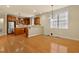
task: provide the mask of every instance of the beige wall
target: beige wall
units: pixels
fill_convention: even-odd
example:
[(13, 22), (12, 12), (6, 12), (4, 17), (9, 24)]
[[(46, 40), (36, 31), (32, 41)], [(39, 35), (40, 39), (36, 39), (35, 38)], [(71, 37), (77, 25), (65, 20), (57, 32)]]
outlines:
[(40, 17), (41, 22), (40, 20), (42, 27), (43, 25), (43, 33), (44, 35), (48, 35), (49, 33), (49, 28), (50, 30), (49, 24), (49, 20), (50, 14), (48, 13), (47, 13), (40, 15), (41, 19)]
[[(69, 7), (66, 7), (66, 10), (68, 8), (69, 16), (69, 28), (67, 29), (51, 29), (49, 25), (49, 20), (48, 20), (50, 13), (49, 15), (43, 14), (42, 16), (41, 14), (41, 18), (44, 28), (44, 34), (46, 35), (50, 35), (51, 31), (55, 36), (65, 37), (63, 38), (68, 38), (76, 40), (79, 40), (79, 32), (78, 34), (79, 30), (79, 26), (78, 28), (79, 22), (79, 6), (69, 6)], [(57, 11), (61, 10), (62, 11), (64, 9), (65, 11), (65, 8), (64, 8), (62, 9), (62, 8), (55, 11)], [(45, 16), (43, 20), (43, 17), (42, 19), (43, 15)], [(48, 13), (47, 12), (47, 14), (48, 14)]]
[(3, 21), (3, 28), (1, 29), (3, 29), (1, 34), (0, 35), (6, 35), (7, 33), (7, 26), (6, 15), (4, 13), (0, 13), (0, 18), (1, 18), (5, 19)]
[(5, 14), (4, 19), (5, 23), (4, 21), (4, 35), (7, 35), (7, 14)]

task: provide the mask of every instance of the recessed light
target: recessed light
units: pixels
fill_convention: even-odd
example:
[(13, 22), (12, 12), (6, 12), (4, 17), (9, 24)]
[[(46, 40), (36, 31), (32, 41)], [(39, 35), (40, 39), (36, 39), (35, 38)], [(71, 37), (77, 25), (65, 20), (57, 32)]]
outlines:
[(38, 12), (35, 10), (33, 10), (33, 12)]
[(42, 13), (41, 11), (40, 14)]
[(10, 5), (6, 5), (7, 8), (10, 8)]

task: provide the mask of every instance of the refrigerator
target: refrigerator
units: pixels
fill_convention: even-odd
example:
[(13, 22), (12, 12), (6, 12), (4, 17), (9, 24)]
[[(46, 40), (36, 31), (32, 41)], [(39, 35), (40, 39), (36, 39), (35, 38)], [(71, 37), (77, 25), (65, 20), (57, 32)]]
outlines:
[(14, 32), (15, 24), (15, 22), (8, 22), (8, 32), (9, 34)]

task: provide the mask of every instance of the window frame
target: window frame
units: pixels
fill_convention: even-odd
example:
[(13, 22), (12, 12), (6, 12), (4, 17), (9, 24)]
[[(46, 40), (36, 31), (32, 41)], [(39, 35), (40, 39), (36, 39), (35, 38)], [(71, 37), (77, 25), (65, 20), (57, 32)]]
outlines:
[[(68, 25), (69, 20), (68, 17), (69, 19), (68, 15), (69, 15), (67, 10), (60, 12), (53, 15), (57, 15), (57, 24), (56, 25), (58, 26), (54, 27), (53, 23), (52, 25), (54, 19), (53, 18), (51, 22), (51, 18), (50, 20), (50, 28), (57, 29), (68, 29), (69, 27), (68, 28), (69, 23)], [(65, 26), (62, 25), (63, 23), (64, 25)], [(65, 20), (60, 20), (63, 19)], [(54, 16), (52, 17), (54, 18)], [(62, 16), (62, 14), (63, 14), (63, 15)], [(61, 25), (60, 26), (60, 24), (61, 24)]]

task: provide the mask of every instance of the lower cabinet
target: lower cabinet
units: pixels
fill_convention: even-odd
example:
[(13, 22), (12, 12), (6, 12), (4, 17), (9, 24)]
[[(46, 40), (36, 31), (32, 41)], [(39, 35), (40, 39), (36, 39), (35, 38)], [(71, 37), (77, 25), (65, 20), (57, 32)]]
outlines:
[(15, 33), (16, 35), (23, 34), (24, 34), (24, 28), (15, 28)]
[(52, 43), (51, 46), (51, 52), (54, 53), (67, 53), (68, 49), (66, 46), (54, 43)]

